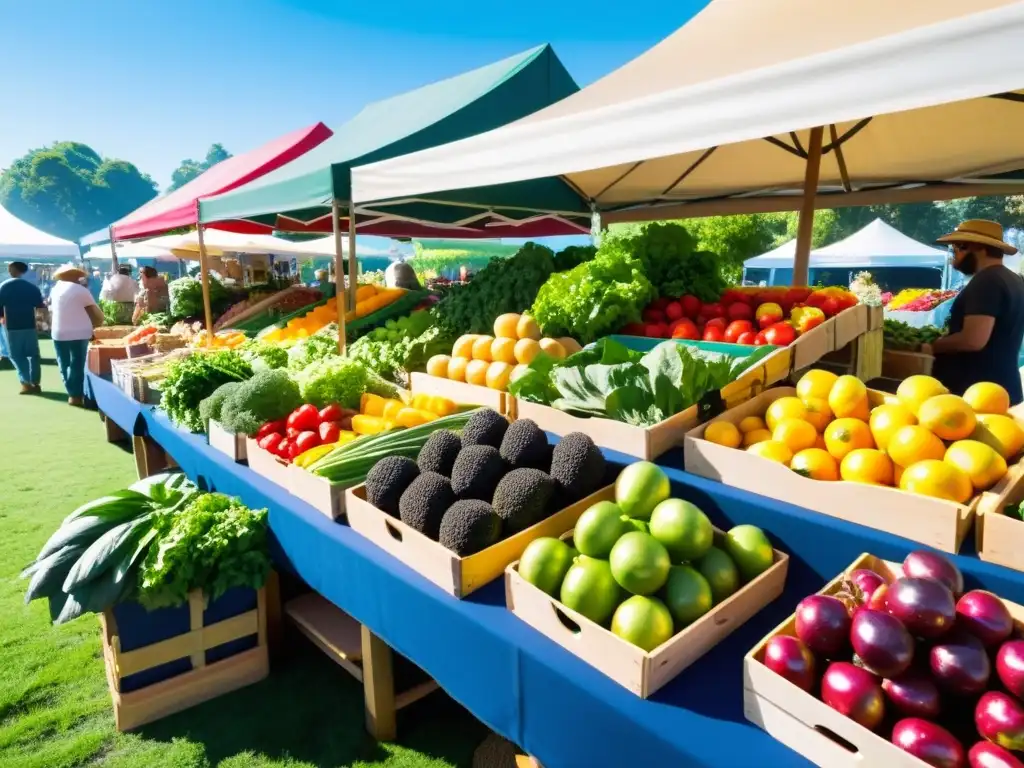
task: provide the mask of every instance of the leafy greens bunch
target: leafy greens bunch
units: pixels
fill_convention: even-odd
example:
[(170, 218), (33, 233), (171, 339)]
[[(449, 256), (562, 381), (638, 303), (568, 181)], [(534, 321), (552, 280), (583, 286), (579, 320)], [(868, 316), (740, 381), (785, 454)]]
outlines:
[(367, 368), (364, 364), (351, 358), (334, 355), (315, 362), (296, 375), (303, 402), (311, 403), (319, 409), (335, 402), (343, 408), (358, 409), (362, 394), (368, 392), (390, 398), (397, 396), (397, 389)]
[(725, 354), (704, 351), (672, 341), (662, 342), (644, 355), (610, 339), (602, 339), (593, 346), (558, 362), (544, 354), (538, 355), (524, 374), (508, 387), (512, 395), (579, 415), (614, 419), (636, 426), (652, 426), (698, 403), (706, 394), (723, 388), (769, 353), (771, 348), (759, 348), (746, 358), (733, 358)]
[(242, 586), (258, 588), (264, 584), (271, 566), (267, 541), (267, 510), (250, 510), (236, 499), (217, 493), (200, 495), (181, 509), (157, 512), (153, 518), (154, 543), (148, 550), (138, 575), (137, 600), (148, 609), (177, 605), (185, 602), (191, 589), (201, 589), (212, 599), (216, 599), (229, 589)]
[(388, 320), (385, 326), (375, 329), (349, 346), (347, 352), (349, 357), (362, 363), (371, 371), (388, 380), (406, 386), (407, 372), (423, 367), (430, 356), (450, 351), (454, 339), (434, 327), (430, 312), (420, 311), (398, 319)]
[(241, 355), (232, 350), (207, 353), (196, 353), (176, 361), (169, 366), (162, 388), (161, 406), (175, 423), (194, 432), (204, 432), (205, 424), (199, 411), (200, 403), (215, 392), (223, 383), (244, 381), (253, 375), (252, 367)]
[(254, 371), (265, 369), (273, 369), (286, 367), (289, 361), (288, 350), (276, 345), (267, 343), (256, 339), (251, 339), (240, 346), (238, 350), (244, 359), (249, 362)]
[(288, 359), (287, 368), (292, 371), (301, 371), (314, 362), (336, 354), (338, 350), (338, 342), (336, 333), (333, 338), (327, 335), (315, 334), (300, 341), (290, 348), (287, 353)]
[[(203, 314), (204, 310), (202, 286), (201, 280), (194, 277), (184, 277), (171, 281), (168, 285), (168, 290), (170, 302), (169, 311), (171, 315), (177, 318), (185, 318), (198, 316)], [(216, 307), (230, 300), (230, 294), (223, 284), (211, 275), (209, 281), (209, 285), (211, 306)]]

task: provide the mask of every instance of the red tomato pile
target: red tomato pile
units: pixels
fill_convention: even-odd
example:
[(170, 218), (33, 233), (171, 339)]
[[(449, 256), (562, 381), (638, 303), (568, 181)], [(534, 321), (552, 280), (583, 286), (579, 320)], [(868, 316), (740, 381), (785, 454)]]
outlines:
[(351, 418), (359, 412), (331, 404), (320, 410), (310, 404), (305, 404), (296, 409), (284, 419), (266, 423), (258, 431), (255, 436), (259, 447), (284, 460), (290, 461), (310, 449), (323, 445), (337, 443), (342, 430), (351, 430)]
[(858, 302), (856, 296), (845, 289), (836, 287), (819, 289), (792, 287), (735, 287), (726, 290), (717, 302), (703, 304), (696, 296), (687, 295), (676, 299), (664, 297), (652, 302), (642, 313), (643, 322), (626, 325), (620, 333), (651, 338), (669, 338), (757, 345), (787, 346), (798, 337)]

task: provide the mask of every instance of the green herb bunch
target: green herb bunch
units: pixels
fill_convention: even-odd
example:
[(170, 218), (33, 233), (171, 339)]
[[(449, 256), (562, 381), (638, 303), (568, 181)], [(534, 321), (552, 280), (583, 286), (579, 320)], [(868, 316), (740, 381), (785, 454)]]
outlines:
[(207, 353), (196, 353), (171, 363), (162, 387), (161, 407), (175, 423), (193, 432), (203, 432), (205, 425), (199, 411), (200, 403), (225, 383), (244, 381), (253, 375), (252, 367), (241, 355), (232, 350)]

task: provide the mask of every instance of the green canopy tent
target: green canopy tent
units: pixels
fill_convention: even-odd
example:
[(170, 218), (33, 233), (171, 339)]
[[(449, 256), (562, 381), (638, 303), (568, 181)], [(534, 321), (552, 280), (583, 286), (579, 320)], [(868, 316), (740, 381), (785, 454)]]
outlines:
[[(230, 220), (269, 224), (280, 230), (296, 232), (333, 232), (340, 246), (342, 219), (346, 216), (350, 241), (357, 233), (401, 237), (489, 237), (576, 234), (589, 231), (589, 211), (582, 209), (579, 196), (561, 179), (540, 180), (530, 197), (541, 197), (578, 216), (577, 222), (554, 215), (537, 216), (534, 212), (509, 215), (496, 226), (473, 226), (477, 216), (465, 221), (465, 211), (431, 204), (430, 225), (417, 223), (410, 216), (350, 216), (351, 168), (465, 138), (508, 124), (580, 90), (550, 46), (544, 45), (487, 66), (367, 106), (315, 149), (262, 177), (229, 192), (200, 200), (200, 224)], [(354, 301), (355, 279), (349, 279), (350, 301)], [(354, 265), (350, 264), (350, 275), (356, 275)], [(350, 248), (350, 262), (356, 250)]]

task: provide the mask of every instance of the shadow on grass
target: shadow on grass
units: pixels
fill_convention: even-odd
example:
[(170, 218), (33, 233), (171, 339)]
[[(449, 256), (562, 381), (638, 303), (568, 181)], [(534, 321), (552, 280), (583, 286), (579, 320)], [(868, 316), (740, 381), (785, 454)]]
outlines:
[[(203, 744), (208, 762), (215, 765), (239, 753), (250, 752), (272, 759), (304, 761), (321, 768), (350, 765), (356, 762), (383, 763), (392, 754), (389, 748), (373, 740), (365, 730), (363, 686), (311, 644), (289, 632), (290, 656), (274, 664), (271, 676), (264, 681), (139, 729), (137, 733), (146, 739), (167, 742), (181, 738)], [(440, 690), (398, 713), (399, 746), (456, 766), (470, 768), (474, 750), (487, 735), (488, 729)]]

